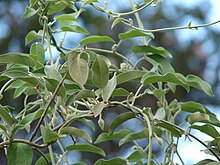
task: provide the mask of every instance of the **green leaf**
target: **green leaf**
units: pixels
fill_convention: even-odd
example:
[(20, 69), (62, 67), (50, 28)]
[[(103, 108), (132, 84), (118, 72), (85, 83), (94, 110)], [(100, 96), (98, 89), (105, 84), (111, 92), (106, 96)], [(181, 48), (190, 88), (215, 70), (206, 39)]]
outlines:
[(61, 30), (67, 32), (65, 31), (72, 32), (83, 34), (87, 34), (88, 36), (89, 32), (80, 26), (74, 25), (70, 25), (68, 26), (63, 26), (62, 25)]
[(206, 93), (207, 95), (212, 96), (214, 95), (212, 91), (211, 85), (204, 81), (200, 78), (198, 76), (192, 75), (187, 75), (186, 78), (187, 83), (191, 86), (196, 88), (200, 89)]
[(61, 81), (62, 79), (62, 77), (60, 73), (57, 68), (56, 64), (52, 64), (54, 65), (45, 65), (44, 67), (44, 71), (47, 78), (56, 79), (54, 80)]
[(122, 88), (117, 88), (113, 91), (112, 96), (113, 97), (125, 97), (129, 95), (130, 94), (126, 89)]
[(172, 58), (172, 55), (162, 47), (155, 47), (148, 45), (135, 45), (137, 46), (133, 46), (131, 49), (132, 52), (136, 54), (141, 53), (148, 53), (157, 54), (164, 55), (166, 57)]
[(124, 20), (124, 18), (123, 18), (119, 17), (121, 18), (116, 18), (113, 22), (111, 26), (111, 29), (115, 27), (116, 25)]
[(78, 22), (76, 18), (75, 19), (75, 14), (71, 13), (72, 14), (65, 14), (59, 15), (54, 17), (55, 20), (60, 21), (68, 20)]
[(115, 42), (113, 39), (108, 36), (96, 36), (95, 35), (87, 37), (80, 41), (80, 45), (84, 45), (97, 42)]
[(33, 67), (35, 66), (35, 60), (28, 55), (30, 54), (18, 53), (10, 52), (12, 53), (1, 54), (0, 59), (0, 64), (20, 64)]
[(188, 128), (191, 128), (196, 129), (214, 138), (214, 139), (218, 138), (219, 139), (220, 138), (220, 134), (219, 133), (215, 128), (216, 127), (214, 127), (210, 124), (206, 124), (201, 126), (195, 125), (193, 125)]
[(82, 162), (79, 162), (75, 163), (70, 165), (88, 165), (86, 163)]
[(113, 134), (114, 130), (119, 126), (126, 121), (130, 119), (135, 118), (135, 114), (131, 112), (127, 112), (123, 113), (119, 115), (114, 119), (110, 125), (108, 133), (109, 133), (109, 135)]
[(44, 143), (49, 143), (55, 141), (59, 138), (59, 135), (55, 132), (50, 129), (45, 127), (44, 127), (42, 124), (40, 128), (42, 136)]
[(154, 119), (161, 120), (165, 118), (166, 114), (165, 110), (162, 106), (161, 108), (158, 108), (155, 115), (153, 117)]
[[(206, 160), (203, 160), (195, 164), (196, 165), (218, 165), (219, 163), (213, 160), (209, 159), (204, 159)], [(215, 164), (212, 164), (213, 163)]]
[(32, 44), (30, 49), (30, 53), (37, 56), (37, 59), (35, 61), (40, 64), (37, 68), (39, 68), (43, 66), (45, 59), (45, 52), (44, 48), (42, 44), (38, 42), (37, 42), (33, 44)]
[(171, 73), (166, 73), (165, 75), (161, 75), (155, 72), (150, 72), (146, 74), (142, 77), (142, 78), (141, 82), (145, 84), (155, 83), (160, 82), (170, 82), (183, 86), (187, 91), (191, 90), (189, 89), (189, 85), (186, 82), (182, 81), (182, 78), (180, 78), (180, 75), (176, 73), (177, 74)]
[[(38, 158), (35, 164), (36, 165), (48, 165), (47, 161), (44, 159), (46, 158), (50, 164), (51, 160), (51, 158), (49, 153), (46, 154), (45, 153), (43, 157), (42, 155), (39, 159)], [(56, 157), (55, 153), (54, 156), (55, 157)], [(44, 158), (44, 156), (45, 156), (45, 157)]]
[(85, 118), (82, 118), (78, 120), (80, 121), (88, 126), (94, 131), (95, 131), (95, 126), (93, 121)]
[(197, 112), (206, 113), (206, 111), (205, 107), (201, 104), (191, 101), (188, 102), (182, 103), (181, 104), (181, 110), (187, 112), (193, 113)]
[(132, 153), (127, 157), (127, 160), (130, 162), (135, 162), (140, 161), (140, 160), (148, 157), (148, 155), (147, 154), (143, 152), (136, 151)]
[(100, 88), (104, 88), (107, 84), (109, 79), (109, 70), (107, 65), (105, 61), (102, 57), (98, 55), (92, 66), (92, 80), (94, 85)]
[(96, 117), (101, 114), (103, 109), (104, 109), (105, 105), (105, 103), (103, 102), (97, 102), (99, 103), (95, 104), (92, 110), (92, 111), (94, 115), (94, 117)]
[(65, 127), (60, 130), (60, 133), (63, 134), (75, 135), (74, 136), (80, 137), (85, 140), (89, 142), (90, 143), (92, 143), (92, 140), (90, 136), (85, 132), (80, 129), (73, 127), (68, 127), (70, 126), (66, 127)]
[(87, 62), (83, 59), (82, 59), (78, 56), (77, 58), (73, 60), (69, 68), (69, 73), (71, 77), (74, 81), (78, 83), (82, 86), (85, 84), (88, 78), (89, 71), (89, 67)]
[(135, 70), (133, 71), (128, 71), (121, 73), (117, 75), (117, 83), (118, 85), (123, 83), (138, 79), (142, 78), (143, 75), (147, 73), (148, 72)]
[(115, 74), (113, 76), (108, 82), (106, 86), (105, 88), (104, 86), (102, 93), (102, 97), (104, 101), (108, 101), (117, 85), (117, 80)]
[[(7, 129), (5, 125), (1, 124), (0, 125), (0, 129), (4, 131), (6, 134), (7, 130)], [(0, 109), (1, 111), (1, 107)]]
[(115, 132), (111, 135), (109, 135), (109, 133), (104, 132), (99, 135), (94, 143), (96, 144), (99, 143), (106, 141), (120, 139), (124, 137), (130, 133), (130, 131), (126, 129), (123, 129), (118, 132)]
[(85, 0), (82, 6), (84, 6), (88, 4), (95, 3), (93, 2), (98, 2), (98, 0)]
[(79, 100), (89, 98), (95, 98), (96, 96), (94, 92), (90, 90), (85, 90), (87, 89), (79, 91), (79, 93), (75, 96), (74, 100)]
[(36, 39), (40, 39), (43, 37), (37, 33), (33, 30), (31, 31), (26, 35), (25, 40), (25, 45), (27, 45), (32, 41)]
[(209, 115), (205, 114), (206, 113), (201, 113), (197, 111), (197, 112), (191, 114), (186, 118), (187, 120), (190, 124), (194, 124), (196, 122), (208, 121), (209, 119)]
[(37, 10), (36, 10), (28, 6), (27, 6), (24, 13), (21, 17), (23, 18), (27, 18), (31, 17), (37, 13), (39, 11)]
[(184, 132), (181, 131), (175, 127), (171, 124), (167, 122), (166, 123), (164, 122), (159, 122), (161, 123), (157, 123), (156, 125), (161, 127), (171, 132), (172, 135), (176, 137), (181, 137), (181, 136)]
[(36, 6), (35, 5), (37, 1), (38, 0), (36, 0), (30, 0), (30, 7)]
[(68, 5), (64, 3), (66, 1), (62, 2), (64, 1), (58, 1), (55, 3), (50, 3), (49, 7), (48, 8), (48, 14), (51, 15), (57, 12), (63, 11)]
[(124, 40), (136, 37), (144, 36), (148, 36), (152, 38), (154, 38), (154, 35), (151, 33), (147, 33), (137, 30), (133, 29), (129, 31), (124, 33), (121, 33), (117, 36), (122, 40)]
[(68, 146), (65, 148), (69, 151), (72, 150), (76, 150), (90, 152), (99, 154), (105, 157), (106, 155), (104, 151), (100, 148), (90, 144), (76, 143), (76, 144)]
[(4, 108), (1, 104), (0, 106), (0, 115), (3, 121), (4, 120), (7, 124), (11, 125), (16, 121), (9, 113), (5, 108), (5, 106)]
[(33, 157), (33, 152), (31, 146), (27, 145), (28, 144), (18, 143), (11, 143), (8, 148), (7, 151), (7, 165), (31, 165), (31, 164)]
[(105, 125), (105, 121), (100, 117), (98, 121), (98, 124), (102, 131), (103, 129), (104, 131)]
[(146, 128), (142, 130), (142, 131), (134, 133), (132, 132), (127, 135), (122, 139), (119, 141), (119, 146), (120, 146), (128, 142), (132, 142), (132, 141), (141, 139), (146, 138), (149, 136), (148, 131), (148, 129)]
[[(59, 81), (55, 79), (45, 77), (46, 82), (46, 86), (49, 91), (53, 93), (57, 87), (59, 83)], [(66, 90), (64, 86), (65, 85), (61, 85), (61, 86), (58, 91), (57, 94), (57, 95), (62, 97), (63, 98), (67, 97), (66, 96)]]
[(96, 161), (94, 165), (126, 165), (127, 163), (127, 161), (123, 159), (117, 157), (109, 160), (100, 159)]

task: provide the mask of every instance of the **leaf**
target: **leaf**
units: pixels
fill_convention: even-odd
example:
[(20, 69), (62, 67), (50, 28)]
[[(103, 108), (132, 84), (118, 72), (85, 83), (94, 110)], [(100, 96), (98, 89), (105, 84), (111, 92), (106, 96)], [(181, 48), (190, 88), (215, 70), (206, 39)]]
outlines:
[(127, 157), (127, 160), (130, 162), (135, 162), (140, 161), (140, 160), (148, 157), (148, 155), (147, 154), (143, 152), (136, 151), (132, 153)]
[(206, 124), (201, 126), (195, 125), (193, 125), (188, 128), (191, 128), (196, 129), (214, 138), (214, 139), (219, 138), (220, 138), (220, 134), (219, 133), (215, 128), (216, 127), (214, 127), (210, 124)]
[(95, 126), (93, 121), (85, 118), (82, 118), (78, 120), (80, 121), (88, 126), (94, 131), (95, 131)]
[(131, 49), (132, 52), (136, 54), (141, 53), (148, 53), (157, 54), (164, 55), (166, 57), (172, 58), (172, 55), (162, 47), (156, 47), (148, 45), (135, 45), (137, 46), (133, 46)]
[(76, 18), (75, 19), (75, 14), (71, 13), (72, 14), (65, 14), (59, 15), (54, 17), (55, 20), (60, 21), (68, 20), (78, 22)]
[(209, 119), (209, 115), (205, 114), (206, 113), (201, 113), (197, 111), (197, 112), (191, 114), (186, 118), (187, 120), (190, 124), (194, 124), (196, 122), (208, 121)]
[(171, 124), (166, 122), (167, 123), (163, 122), (159, 122), (161, 123), (157, 123), (156, 125), (161, 127), (171, 132), (172, 135), (176, 137), (182, 137), (180, 136), (184, 133), (178, 129)]
[[(217, 165), (220, 163), (210, 159), (205, 159), (195, 164), (196, 165)], [(213, 163), (215, 164), (212, 164)]]
[(27, 45), (32, 41), (36, 39), (40, 39), (43, 37), (37, 33), (33, 30), (31, 31), (26, 35), (25, 40), (25, 45)]
[(104, 101), (108, 101), (117, 85), (117, 80), (115, 74), (113, 76), (108, 82), (106, 86), (105, 88), (104, 86), (102, 93), (102, 97)]
[(11, 53), (1, 54), (0, 57), (0, 64), (18, 64), (34, 67), (35, 65), (35, 60), (28, 55), (30, 54), (19, 53), (9, 52)]
[(131, 30), (124, 33), (121, 33), (117, 36), (122, 40), (124, 40), (136, 37), (144, 36), (148, 36), (152, 38), (154, 38), (154, 35), (151, 33), (147, 33), (134, 29)]
[(104, 132), (99, 135), (94, 143), (96, 144), (99, 143), (107, 141), (112, 140), (120, 139), (124, 137), (130, 133), (130, 131), (126, 129), (123, 129), (118, 132), (115, 132), (111, 135), (109, 135), (109, 133)]
[[(50, 164), (51, 160), (51, 158), (49, 153), (46, 154), (45, 153), (43, 157), (42, 155), (39, 159), (38, 158), (35, 164), (36, 165), (48, 165), (47, 161), (44, 159), (46, 158)], [(54, 156), (55, 157), (56, 157), (55, 153)], [(45, 156), (45, 157), (44, 158), (44, 156)]]
[[(4, 131), (6, 134), (7, 130), (7, 129), (5, 125), (1, 124), (0, 125), (0, 129)], [(1, 111), (1, 107), (0, 109)]]
[(42, 124), (40, 128), (42, 136), (44, 143), (49, 143), (55, 141), (59, 138), (59, 135), (55, 132), (50, 129), (45, 127), (44, 127)]
[(165, 75), (161, 75), (155, 72), (150, 72), (146, 74), (142, 77), (142, 78), (141, 82), (145, 84), (155, 83), (160, 82), (171, 82), (176, 84), (179, 85), (183, 86), (188, 92), (189, 90), (189, 85), (180, 78), (178, 74), (170, 73), (166, 73)]
[(139, 77), (139, 79), (142, 78), (143, 75), (147, 73), (148, 72), (135, 70), (133, 71), (128, 71), (121, 73), (117, 75), (117, 83), (118, 85), (123, 83), (138, 79)]
[(111, 26), (111, 29), (113, 29), (116, 25), (124, 20), (124, 18), (123, 18), (119, 17), (121, 18), (116, 18), (113, 22)]
[(133, 133), (133, 132), (130, 133), (123, 138), (119, 141), (119, 146), (120, 146), (128, 142), (132, 142), (132, 141), (141, 139), (146, 138), (149, 136), (148, 131), (148, 129), (146, 128), (142, 130), (143, 131)]
[(31, 164), (33, 157), (33, 152), (31, 146), (28, 145), (23, 143), (11, 143), (8, 148), (7, 151), (7, 165), (31, 165)]
[(76, 150), (89, 152), (96, 153), (105, 157), (106, 155), (104, 151), (102, 149), (90, 144), (79, 143), (75, 143), (77, 144), (71, 145), (66, 147), (66, 150), (70, 151), (71, 150)]
[(4, 108), (1, 104), (0, 106), (0, 116), (2, 119), (3, 120), (8, 124), (11, 125), (16, 121), (9, 113), (5, 108), (5, 106)]
[(45, 59), (45, 52), (44, 48), (42, 44), (38, 42), (32, 44), (30, 49), (30, 53), (36, 55), (37, 57), (36, 62), (40, 64), (42, 65), (38, 65), (37, 69), (38, 68), (39, 68), (43, 66)]
[(181, 104), (181, 110), (187, 112), (194, 113), (195, 112), (206, 113), (206, 111), (205, 107), (201, 104), (191, 101), (188, 102), (182, 103)]
[(113, 39), (108, 36), (96, 36), (95, 35), (87, 37), (80, 41), (80, 45), (84, 45), (97, 42), (115, 42)]
[(123, 97), (124, 96), (125, 97), (129, 95), (130, 94), (126, 89), (122, 88), (117, 88), (113, 91), (112, 96), (113, 97)]
[(87, 34), (88, 36), (89, 32), (80, 26), (74, 25), (70, 25), (68, 26), (63, 26), (62, 25), (61, 30), (67, 32), (65, 31), (72, 32), (83, 34)]
[[(50, 92), (54, 93), (54, 92), (57, 87), (59, 83), (59, 81), (55, 79), (45, 77), (46, 83), (46, 87)], [(61, 85), (61, 87), (59, 89), (57, 93), (57, 95), (62, 97), (63, 98), (67, 97), (66, 96), (66, 90), (64, 86), (65, 85)]]
[(107, 84), (109, 79), (109, 71), (108, 67), (106, 63), (101, 56), (98, 55), (95, 60), (92, 66), (92, 80), (94, 85), (100, 88), (104, 88)]
[(23, 18), (27, 18), (31, 17), (37, 13), (39, 11), (37, 10), (36, 10), (28, 6), (27, 6), (24, 13), (21, 17)]
[(74, 81), (78, 83), (82, 86), (85, 84), (88, 78), (89, 70), (88, 63), (83, 59), (82, 59), (78, 56), (77, 58), (73, 60), (69, 68), (69, 73), (71, 77)]
[(127, 112), (123, 113), (119, 115), (114, 119), (110, 125), (108, 133), (109, 133), (109, 135), (113, 134), (114, 130), (119, 126), (126, 121), (130, 119), (135, 118), (135, 114), (131, 112)]
[(127, 163), (127, 161), (123, 159), (117, 157), (109, 160), (100, 159), (96, 161), (94, 165), (126, 165)]
[(92, 140), (90, 136), (85, 132), (80, 129), (73, 127), (68, 127), (70, 126), (66, 127), (65, 127), (60, 130), (60, 133), (63, 134), (67, 134), (72, 135), (83, 138), (85, 140), (90, 143), (92, 143)]
[(104, 131), (105, 125), (105, 121), (100, 117), (98, 121), (98, 124), (102, 131), (103, 129)]
[(200, 78), (198, 76), (192, 75), (187, 75), (186, 78), (187, 83), (191, 86), (202, 90), (203, 91), (208, 95), (210, 96), (214, 96), (211, 86), (211, 85), (204, 81)]
[(95, 118), (102, 113), (102, 111), (104, 108), (105, 107), (105, 103), (103, 102), (97, 102), (99, 103), (95, 104), (92, 110), (93, 113)]
[(93, 2), (98, 2), (98, 0), (85, 0), (82, 6), (84, 6), (88, 4), (95, 3)]
[(85, 90), (87, 89), (79, 91), (79, 93), (75, 96), (74, 100), (79, 100), (89, 98), (95, 98), (96, 96), (94, 92), (90, 90)]

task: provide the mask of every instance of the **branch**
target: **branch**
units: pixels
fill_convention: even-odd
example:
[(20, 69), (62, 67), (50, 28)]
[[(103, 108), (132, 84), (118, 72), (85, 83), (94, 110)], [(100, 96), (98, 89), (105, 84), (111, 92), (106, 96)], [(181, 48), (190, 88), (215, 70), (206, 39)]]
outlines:
[(5, 147), (5, 146), (10, 144), (13, 143), (22, 143), (27, 144), (33, 147), (40, 148), (44, 148), (48, 146), (49, 145), (51, 144), (49, 143), (43, 145), (39, 145), (35, 143), (25, 140), (21, 139), (15, 139), (12, 141), (8, 141), (10, 140), (0, 143), (0, 147)]

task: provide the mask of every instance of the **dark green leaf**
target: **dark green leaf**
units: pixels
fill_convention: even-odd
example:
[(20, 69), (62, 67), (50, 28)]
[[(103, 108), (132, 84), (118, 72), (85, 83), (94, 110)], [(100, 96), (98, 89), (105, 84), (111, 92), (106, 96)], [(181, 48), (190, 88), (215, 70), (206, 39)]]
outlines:
[(69, 68), (69, 73), (73, 80), (83, 86), (86, 82), (88, 78), (89, 71), (89, 67), (87, 62), (83, 59), (82, 59), (78, 56), (77, 58), (73, 60)]
[(105, 103), (103, 102), (99, 102), (95, 105), (94, 106), (92, 110), (92, 111), (94, 115), (94, 117), (96, 117), (101, 114), (103, 109), (104, 109), (105, 105)]
[(0, 59), (0, 64), (20, 64), (33, 67), (35, 66), (35, 60), (29, 56), (29, 54), (18, 53), (10, 52), (12, 53), (1, 54)]
[(112, 135), (108, 135), (110, 134), (105, 132), (103, 133), (102, 133), (99, 135), (94, 143), (96, 144), (99, 143), (106, 141), (120, 139), (124, 137), (130, 133), (130, 131), (126, 129), (123, 129), (118, 132), (114, 132)]
[(90, 136), (85, 132), (80, 129), (73, 127), (69, 127), (69, 126), (67, 127), (63, 127), (60, 131), (61, 134), (66, 134), (73, 135), (79, 137), (80, 137), (89, 142), (90, 143), (92, 143), (92, 140)]
[(206, 111), (205, 107), (201, 104), (191, 101), (188, 102), (182, 103), (181, 104), (181, 110), (183, 111), (192, 113), (197, 112), (206, 113)]
[(166, 122), (161, 122), (156, 124), (158, 125), (156, 126), (159, 126), (171, 132), (172, 135), (176, 137), (182, 137), (180, 136), (184, 133), (178, 129), (171, 124), (167, 122), (165, 123)]
[(108, 160), (100, 159), (97, 161), (96, 161), (94, 165), (126, 165), (127, 163), (127, 161), (123, 159), (119, 158), (115, 157), (117, 158), (115, 158)]
[(33, 152), (31, 146), (27, 145), (28, 144), (18, 143), (11, 143), (8, 148), (7, 151), (7, 165), (31, 165), (32, 160), (33, 156)]
[(42, 124), (40, 128), (42, 136), (44, 143), (49, 143), (55, 141), (59, 138), (59, 135), (57, 133), (50, 129), (45, 127), (44, 127)]
[(62, 26), (61, 29), (63, 31), (73, 32), (83, 34), (89, 34), (89, 32), (80, 26), (74, 25), (71, 25), (67, 26)]
[(126, 89), (122, 88), (117, 88), (113, 91), (112, 96), (113, 97), (123, 97), (124, 96), (125, 97), (129, 95), (130, 94)]
[(5, 106), (4, 108), (1, 104), (0, 107), (0, 116), (2, 119), (3, 120), (8, 124), (11, 125), (15, 122), (15, 120), (9, 113), (5, 108)]
[[(6, 134), (7, 130), (7, 129), (5, 125), (1, 124), (0, 125), (0, 129), (4, 131)], [(0, 109), (1, 111), (1, 107)]]
[(43, 37), (37, 33), (33, 30), (29, 32), (25, 38), (25, 45), (29, 44), (30, 42), (36, 39), (40, 39)]
[(127, 157), (127, 160), (130, 162), (136, 162), (144, 158), (147, 158), (148, 157), (147, 153), (136, 151), (134, 152)]
[(133, 71), (128, 71), (121, 73), (118, 75), (117, 76), (117, 84), (120, 84), (134, 80), (139, 78), (140, 79), (143, 75), (147, 73), (148, 72), (135, 70)]
[[(35, 165), (48, 165), (48, 162), (50, 163), (51, 162), (51, 157), (50, 157), (50, 154), (48, 153), (43, 155), (45, 155), (40, 157), (39, 159), (37, 159), (36, 163), (35, 163)], [(47, 161), (45, 160), (45, 157), (46, 157)], [(53, 156), (56, 157), (56, 155)], [(49, 161), (47, 162), (47, 161)], [(45, 156), (45, 157), (44, 156)]]
[(190, 126), (190, 128), (196, 129), (214, 138), (214, 139), (219, 138), (220, 138), (220, 134), (219, 133), (215, 128), (215, 127), (210, 124), (206, 124), (201, 126), (195, 125)]
[[(46, 86), (49, 91), (53, 93), (57, 87), (59, 83), (59, 81), (51, 78), (47, 78), (45, 77), (46, 82)], [(62, 84), (57, 93), (57, 95), (58, 95), (62, 97), (63, 98), (67, 97), (66, 96), (66, 90), (64, 86)]]
[(124, 40), (136, 37), (143, 36), (148, 36), (152, 38), (154, 38), (154, 35), (151, 33), (147, 33), (137, 30), (133, 29), (129, 31), (124, 33), (121, 33), (117, 36), (122, 40)]
[(90, 144), (76, 143), (76, 144), (68, 146), (65, 148), (69, 151), (70, 150), (76, 150), (90, 152), (99, 154), (103, 156), (107, 156), (106, 155), (105, 153), (102, 149)]
[(37, 42), (33, 44), (32, 44), (30, 49), (30, 53), (36, 55), (37, 57), (36, 62), (42, 65), (38, 65), (37, 63), (38, 67), (36, 68), (41, 68), (39, 67), (43, 66), (45, 59), (45, 52), (44, 48), (42, 44), (38, 42)]
[(146, 53), (157, 54), (164, 55), (166, 57), (172, 58), (172, 55), (162, 47), (155, 47), (148, 45), (137, 45), (135, 46), (134, 46), (131, 48), (132, 52), (136, 54), (141, 53)]
[(106, 63), (101, 56), (98, 55), (92, 66), (92, 80), (94, 85), (100, 88), (104, 88), (107, 84), (109, 79), (109, 71), (108, 67)]
[(135, 114), (131, 112), (126, 112), (124, 113), (119, 115), (114, 119), (110, 125), (109, 130), (109, 135), (113, 134), (114, 130), (119, 126), (126, 121), (130, 119), (135, 118)]
[(27, 18), (31, 17), (37, 13), (38, 11), (28, 6), (27, 6), (25, 10), (25, 12), (22, 16), (22, 18)]
[(106, 86), (105, 88), (104, 86), (102, 93), (102, 97), (104, 101), (108, 101), (117, 85), (117, 80), (115, 74), (113, 76), (108, 82)]
[[(216, 163), (216, 164), (213, 164), (213, 165), (218, 165), (219, 163), (213, 160), (210, 159), (206, 159), (199, 162), (194, 165), (212, 165), (212, 164), (209, 164), (209, 163)], [(217, 164), (218, 163), (218, 164)]]
[(88, 126), (94, 131), (95, 131), (95, 126), (93, 121), (85, 118), (83, 118), (78, 121), (80, 121), (87, 125)]
[(80, 45), (84, 45), (97, 42), (108, 42), (106, 41), (111, 42), (115, 42), (113, 39), (108, 36), (91, 36), (87, 37), (80, 41)]
[(74, 100), (79, 100), (89, 98), (95, 98), (96, 96), (94, 92), (90, 90), (83, 90), (79, 91), (79, 93), (75, 96)]

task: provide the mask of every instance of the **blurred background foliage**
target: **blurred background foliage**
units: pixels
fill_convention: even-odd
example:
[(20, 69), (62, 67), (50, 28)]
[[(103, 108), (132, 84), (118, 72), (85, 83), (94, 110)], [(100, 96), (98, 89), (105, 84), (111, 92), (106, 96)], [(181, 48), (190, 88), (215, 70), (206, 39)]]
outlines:
[[(176, 98), (180, 101), (193, 100), (214, 107), (214, 112), (219, 110), (220, 102), (220, 93), (218, 92), (220, 88), (220, 43), (220, 28), (219, 24), (214, 27), (208, 27), (197, 30), (184, 30), (159, 32), (155, 33), (155, 40), (151, 41), (154, 45), (163, 47), (173, 54), (173, 58), (171, 61), (176, 71), (185, 75), (190, 74), (198, 75), (207, 81), (212, 85), (215, 97), (208, 97), (201, 91), (194, 89), (188, 94), (183, 88), (178, 88), (176, 95), (170, 95), (170, 100)], [(178, 2), (174, 0), (164, 0), (162, 4), (156, 7), (151, 7), (144, 10), (140, 13), (141, 18), (144, 24), (145, 29), (153, 29), (165, 27), (182, 26), (186, 26), (191, 20), (193, 25), (201, 24), (211, 22), (210, 20), (215, 21), (211, 18), (213, 13), (213, 5), (210, 0), (201, 0), (196, 3), (187, 1), (185, 2)], [(28, 5), (28, 1), (18, 0), (0, 0), (0, 54), (8, 52), (29, 52), (29, 46), (25, 46), (25, 36), (30, 30), (34, 30), (38, 31), (41, 28), (38, 22), (38, 18), (34, 17), (30, 19), (24, 19), (20, 18), (24, 11), (26, 5)], [(97, 11), (91, 7), (86, 7), (87, 10), (80, 17), (80, 22), (91, 34), (112, 36), (115, 41), (118, 41), (118, 34), (127, 31), (129, 27), (119, 24), (111, 30), (111, 20), (104, 14)], [(130, 10), (130, 5), (128, 0), (121, 1), (107, 0), (109, 7), (109, 9), (120, 12), (125, 12)], [(101, 144), (105, 149), (107, 153), (111, 153), (109, 157), (121, 154), (125, 154), (126, 145), (119, 149), (117, 146), (118, 142), (105, 142), (107, 143)], [(12, 99), (12, 91), (9, 91), (5, 97), (0, 102), (4, 105), (9, 104), (15, 107), (19, 111), (22, 107), (23, 102), (21, 97), (16, 100)], [(130, 48), (137, 40), (134, 39), (119, 46), (119, 52), (127, 56), (130, 54)], [(69, 39), (64, 43), (71, 47), (76, 46), (76, 42), (79, 35), (74, 34), (66, 37)], [(140, 99), (138, 103), (142, 106), (148, 105), (155, 106), (154, 98)], [(92, 154), (84, 154), (80, 157), (90, 163), (98, 159)], [(100, 43), (95, 46), (108, 49), (112, 46), (105, 43)], [(111, 59), (113, 63), (118, 64), (121, 60), (106, 54)], [(5, 162), (4, 157), (0, 156), (0, 162)], [(135, 88), (135, 85), (130, 84), (129, 89)], [(109, 116), (116, 114), (106, 114), (105, 119)], [(0, 155), (4, 154), (4, 150), (2, 148)], [(98, 132), (95, 132), (94, 137), (97, 137)], [(2, 70), (4, 66), (0, 66), (0, 70)], [(133, 127), (134, 131), (136, 129), (135, 124)], [(159, 152), (159, 148), (154, 150), (157, 151)], [(71, 11), (65, 10), (67, 13)], [(138, 60), (134, 58), (133, 61)]]

